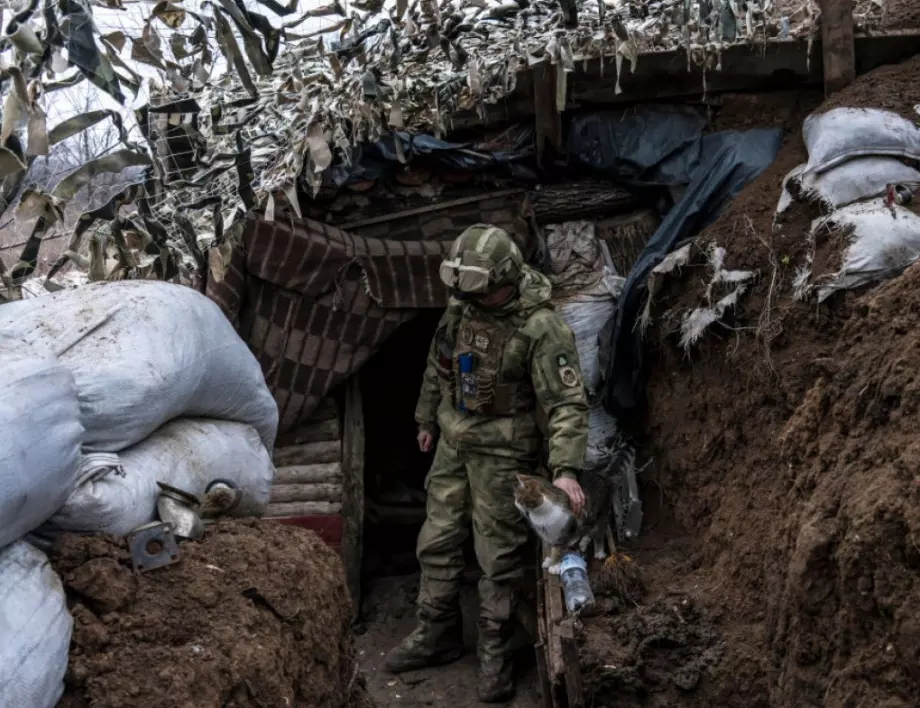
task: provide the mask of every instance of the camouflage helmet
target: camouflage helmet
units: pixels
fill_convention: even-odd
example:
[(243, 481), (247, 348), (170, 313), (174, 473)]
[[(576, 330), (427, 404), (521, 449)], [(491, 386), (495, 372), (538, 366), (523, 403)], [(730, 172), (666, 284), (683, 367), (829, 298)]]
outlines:
[(466, 295), (483, 295), (491, 293), (503, 286), (518, 283), (524, 263), (522, 255), (518, 247), (507, 232), (497, 227), (485, 224), (477, 224), (466, 229), (454, 242), (448, 255), (442, 263), (440, 269), (440, 276), (445, 285), (455, 294)]

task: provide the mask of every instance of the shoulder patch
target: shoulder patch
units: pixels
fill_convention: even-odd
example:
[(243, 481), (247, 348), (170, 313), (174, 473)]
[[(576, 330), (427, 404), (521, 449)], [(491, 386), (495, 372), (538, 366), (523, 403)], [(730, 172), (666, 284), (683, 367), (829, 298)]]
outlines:
[(559, 375), (563, 385), (569, 388), (576, 387), (579, 383), (579, 378), (574, 368), (566, 365), (559, 367)]

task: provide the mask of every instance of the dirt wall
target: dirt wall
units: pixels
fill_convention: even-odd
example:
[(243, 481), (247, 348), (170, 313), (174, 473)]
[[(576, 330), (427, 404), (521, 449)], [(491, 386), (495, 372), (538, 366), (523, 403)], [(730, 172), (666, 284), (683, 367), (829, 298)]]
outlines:
[[(792, 284), (804, 256), (808, 214), (798, 210), (775, 232), (771, 225), (783, 175), (808, 158), (798, 130), (789, 136), (773, 166), (749, 186), (699, 239), (698, 258), (655, 300), (656, 323), (648, 336), (648, 466), (643, 489), (648, 504), (662, 503), (661, 528), (647, 530), (635, 550), (649, 594), (638, 606), (585, 622), (587, 634), (583, 649), (589, 693), (595, 706), (736, 706), (773, 708), (914, 706), (920, 691), (920, 485), (917, 474), (920, 446), (916, 436), (920, 383), (920, 264), (888, 282), (863, 291), (839, 294), (821, 305), (793, 301)], [(737, 308), (687, 353), (676, 344), (681, 315), (702, 301), (707, 278), (701, 250), (712, 241), (726, 249), (726, 268), (758, 270), (758, 279)], [(874, 72), (826, 105), (878, 106), (918, 120), (908, 89), (920, 65), (918, 60)], [(840, 244), (819, 244), (816, 262), (839, 259)], [(612, 637), (605, 648), (598, 638), (603, 632)], [(696, 678), (687, 684), (683, 666)]]

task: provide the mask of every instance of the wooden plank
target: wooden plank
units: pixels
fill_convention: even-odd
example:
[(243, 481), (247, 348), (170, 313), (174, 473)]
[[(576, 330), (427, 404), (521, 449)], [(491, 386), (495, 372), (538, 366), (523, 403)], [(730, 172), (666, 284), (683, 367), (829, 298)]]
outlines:
[[(547, 612), (546, 628), (547, 638), (547, 652), (548, 656), (547, 665), (550, 682), (555, 686), (561, 686), (564, 681), (564, 663), (562, 657), (562, 647), (558, 627), (564, 617), (564, 608), (560, 582), (558, 576), (549, 574), (546, 570), (542, 570), (546, 585), (545, 588)], [(549, 551), (548, 547), (544, 543), (544, 554), (548, 555)]]
[(310, 502), (319, 501), (342, 502), (342, 485), (338, 483), (307, 483), (305, 484), (290, 484), (272, 485), (270, 493), (270, 504), (294, 502)]
[(526, 194), (524, 189), (510, 189), (497, 192), (488, 192), (437, 203), (356, 221), (337, 224), (337, 228), (344, 230), (349, 230), (406, 218), (413, 216), (440, 211), (454, 207), (502, 197)]
[(313, 516), (336, 515), (340, 513), (342, 508), (342, 504), (337, 502), (313, 501), (303, 502), (273, 503), (268, 504), (264, 516), (268, 518), (283, 517), (308, 517)]
[(276, 468), (273, 484), (304, 484), (327, 483), (341, 483), (342, 477), (342, 465), (338, 462), (311, 465), (301, 465)]
[(341, 426), (339, 420), (337, 418), (315, 423), (306, 423), (294, 430), (279, 436), (276, 447), (286, 447), (309, 443), (341, 440)]
[(827, 96), (840, 90), (855, 80), (856, 68), (853, 10), (853, 0), (819, 0), (821, 15), (820, 21), (821, 27), (824, 89)]
[[(688, 71), (685, 50), (649, 53), (641, 55), (634, 74), (625, 62), (621, 77), (622, 94), (615, 94), (616, 77), (613, 57), (606, 57), (602, 77), (600, 59), (591, 59), (587, 63), (576, 59), (576, 70), (569, 74), (570, 97), (566, 109), (621, 106), (654, 100), (697, 99), (703, 96), (703, 74), (699, 67), (694, 66)], [(706, 72), (706, 95), (710, 96), (725, 92), (787, 90), (810, 86), (821, 86), (824, 78), (821, 42), (814, 42), (810, 55), (807, 40), (787, 40), (771, 39), (764, 44), (731, 46), (722, 51), (722, 70)], [(534, 94), (534, 68), (519, 71), (514, 92), (497, 103), (455, 113), (451, 119), (453, 133), (480, 128), (485, 125), (494, 127), (532, 119), (535, 115)], [(916, 54), (920, 41), (920, 27), (911, 30), (877, 32), (855, 36), (855, 59), (857, 76), (883, 65), (900, 62)]]
[(584, 699), (580, 663), (572, 619), (565, 619), (559, 624), (558, 631), (561, 643), (565, 686), (568, 708), (584, 708)]
[(298, 445), (292, 445), (280, 448), (276, 447), (273, 453), (273, 462), (278, 467), (309, 465), (337, 462), (341, 460), (341, 445), (338, 439)]
[(537, 603), (537, 635), (535, 644), (536, 662), (541, 702), (541, 708), (554, 708), (552, 686), (549, 678), (547, 662), (546, 615), (545, 591), (546, 581), (542, 576), (543, 570), (541, 569), (542, 553), (537, 552), (537, 564), (538, 572), (536, 605)]
[(364, 493), (365, 428), (359, 376), (352, 376), (346, 385), (345, 400), (343, 452), (343, 505), (342, 512), (343, 522), (342, 555), (348, 586), (352, 599), (353, 619), (358, 620), (361, 603), (361, 574), (363, 555), (364, 511)]
[(533, 96), (537, 157), (538, 161), (542, 163), (546, 144), (553, 148), (556, 154), (561, 153), (562, 141), (562, 124), (561, 117), (556, 104), (556, 68), (549, 61), (545, 61), (533, 69)]

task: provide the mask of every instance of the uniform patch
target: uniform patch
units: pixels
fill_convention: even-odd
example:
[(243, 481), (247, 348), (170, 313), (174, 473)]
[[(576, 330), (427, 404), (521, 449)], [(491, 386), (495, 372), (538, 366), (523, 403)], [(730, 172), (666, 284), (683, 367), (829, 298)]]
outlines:
[(487, 351), (489, 346), (490, 339), (486, 334), (482, 333), (476, 333), (474, 340), (474, 346), (482, 351)]
[(560, 378), (564, 386), (571, 388), (577, 386), (579, 382), (578, 376), (574, 368), (568, 366), (564, 366), (559, 369)]
[(473, 332), (471, 326), (465, 326), (461, 332), (461, 336), (464, 343), (468, 345), (472, 344), (473, 338)]
[(568, 360), (566, 356), (562, 354), (557, 356), (557, 366), (561, 368), (568, 365)]

